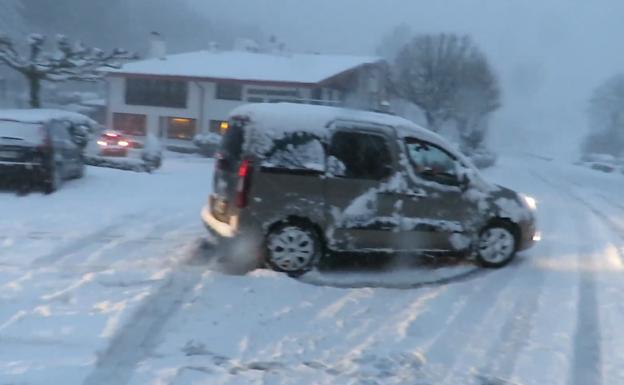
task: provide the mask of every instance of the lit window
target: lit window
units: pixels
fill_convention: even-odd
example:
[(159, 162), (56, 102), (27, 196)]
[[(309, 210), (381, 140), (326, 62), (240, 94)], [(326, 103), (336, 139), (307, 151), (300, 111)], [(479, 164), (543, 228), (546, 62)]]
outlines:
[(217, 120), (211, 120), (210, 123), (210, 132), (222, 135), (229, 129), (229, 124), (227, 121)]
[(195, 119), (175, 117), (162, 118), (161, 122), (164, 126), (167, 138), (170, 139), (190, 141), (195, 137), (197, 129)]

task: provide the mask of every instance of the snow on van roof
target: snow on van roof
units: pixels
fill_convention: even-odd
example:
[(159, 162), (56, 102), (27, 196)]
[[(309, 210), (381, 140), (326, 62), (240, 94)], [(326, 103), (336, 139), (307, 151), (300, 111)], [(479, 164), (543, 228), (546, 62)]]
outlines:
[(379, 63), (384, 59), (376, 57), (368, 57), (341, 55), (299, 54), (275, 54), (234, 51), (199, 51), (179, 54), (169, 55), (162, 59), (152, 59), (139, 61), (126, 64), (120, 69), (105, 69), (109, 74), (130, 75), (145, 75), (182, 77), (206, 79), (221, 79), (246, 81), (309, 84), (317, 84), (342, 73), (349, 71), (364, 65)]
[[(305, 131), (325, 138), (330, 135), (330, 124), (335, 121), (358, 122), (392, 127), (400, 138), (416, 138), (443, 147), (466, 165), (477, 170), (470, 160), (459, 151), (455, 146), (439, 135), (407, 119), (389, 114), (335, 107), (290, 103), (257, 103), (239, 106), (230, 113), (230, 117), (246, 117), (254, 124), (257, 129), (255, 134), (258, 141), (266, 141), (267, 137), (278, 138), (287, 133)], [(267, 145), (267, 143), (256, 143), (260, 146)], [(266, 138), (258, 138), (258, 133)]]
[(245, 116), (265, 130), (284, 132), (303, 131), (315, 133), (324, 137), (329, 131), (328, 125), (335, 121), (345, 121), (369, 123), (393, 127), (399, 136), (404, 137), (412, 136), (438, 144), (443, 144), (447, 145), (445, 140), (438, 135), (404, 118), (388, 114), (344, 108), (290, 103), (260, 103), (243, 105), (235, 109), (230, 113), (230, 117), (239, 116)]
[(69, 120), (78, 124), (85, 124), (94, 126), (98, 124), (88, 117), (78, 113), (63, 110), (45, 109), (8, 109), (6, 110), (0, 110), (0, 121), (14, 121), (26, 123), (44, 123), (51, 120), (60, 119)]

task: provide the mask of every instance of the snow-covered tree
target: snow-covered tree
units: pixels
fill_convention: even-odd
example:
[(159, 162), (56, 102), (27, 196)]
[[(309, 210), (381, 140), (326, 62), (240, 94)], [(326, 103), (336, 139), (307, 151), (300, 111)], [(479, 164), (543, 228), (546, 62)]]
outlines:
[(584, 151), (587, 153), (598, 153), (609, 154), (615, 156), (621, 156), (624, 152), (624, 74), (619, 74), (612, 77), (598, 87), (593, 94), (589, 104), (589, 120), (591, 132), (584, 143)]
[(500, 93), (496, 77), (483, 54), (468, 36), (460, 36), (452, 34), (418, 35), (407, 43), (399, 53), (393, 67), (393, 88), (398, 95), (421, 108), (426, 118), (428, 127), (438, 132), (442, 125), (450, 121), (455, 121), (461, 137), (470, 143), (470, 147), (474, 147), (483, 140), (488, 115), (500, 107)]
[(73, 80), (82, 81), (94, 81), (102, 77), (101, 68), (119, 68), (124, 61), (132, 59), (137, 56), (122, 49), (115, 49), (108, 53), (99, 49), (86, 47), (80, 42), (72, 43), (63, 35), (57, 36), (55, 49), (51, 51), (46, 50), (46, 40), (44, 36), (39, 34), (32, 34), (27, 37), (28, 51), (22, 54), (11, 38), (6, 35), (0, 36), (0, 62), (5, 64), (22, 75), (27, 79), (30, 89), (30, 105), (34, 108), (41, 107), (40, 94), (42, 81), (60, 82)]
[(414, 34), (410, 26), (406, 24), (400, 24), (389, 32), (388, 34), (384, 35), (376, 49), (376, 54), (389, 61), (394, 61), (401, 50), (412, 38)]

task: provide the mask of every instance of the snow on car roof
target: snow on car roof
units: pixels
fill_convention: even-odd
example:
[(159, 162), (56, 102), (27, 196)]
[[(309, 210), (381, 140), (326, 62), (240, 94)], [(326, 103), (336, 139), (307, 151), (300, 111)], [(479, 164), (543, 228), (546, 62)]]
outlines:
[(0, 110), (0, 121), (16, 121), (26, 123), (43, 123), (51, 120), (60, 119), (70, 120), (70, 121), (81, 124), (86, 124), (95, 126), (97, 123), (88, 117), (78, 113), (63, 110), (45, 109), (11, 109), (7, 110)]
[(372, 64), (380, 62), (382, 58), (339, 55), (301, 54), (275, 54), (234, 51), (200, 51), (188, 53), (169, 55), (162, 59), (153, 59), (134, 62), (126, 64), (121, 69), (105, 69), (104, 71), (112, 74), (168, 76), (265, 82), (317, 84), (334, 76), (367, 64)]

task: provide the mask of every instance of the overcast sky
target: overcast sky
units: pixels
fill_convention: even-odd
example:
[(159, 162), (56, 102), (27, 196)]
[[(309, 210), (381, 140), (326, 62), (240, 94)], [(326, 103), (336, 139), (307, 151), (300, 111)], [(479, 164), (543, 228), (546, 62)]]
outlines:
[(502, 81), (505, 107), (496, 114), (493, 143), (518, 145), (519, 141), (530, 141), (530, 146), (542, 146), (541, 150), (561, 152), (575, 148), (581, 135), (587, 128), (585, 113), (587, 100), (594, 86), (615, 73), (624, 70), (624, 0), (341, 0), (190, 0), (213, 17), (236, 20), (257, 25), (267, 34), (275, 34), (294, 50), (358, 54), (372, 54), (382, 35), (398, 24), (407, 23), (416, 32), (457, 32), (470, 34), (489, 56)]

